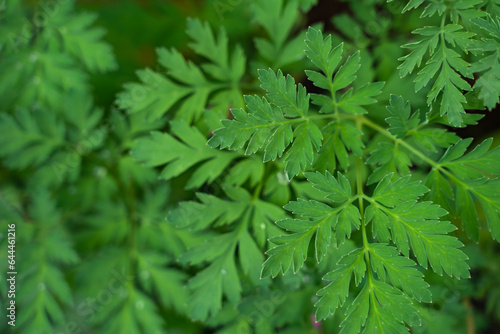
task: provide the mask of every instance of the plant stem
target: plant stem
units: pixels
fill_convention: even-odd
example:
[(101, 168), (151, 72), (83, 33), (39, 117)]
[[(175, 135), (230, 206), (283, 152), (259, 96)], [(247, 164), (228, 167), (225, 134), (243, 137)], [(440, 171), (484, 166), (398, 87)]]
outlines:
[(467, 334), (474, 334), (476, 333), (475, 328), (475, 323), (473, 311), (473, 307), (468, 297), (467, 297), (465, 298), (464, 299), (464, 303), (468, 312), (468, 314), (466, 320), (467, 330)]

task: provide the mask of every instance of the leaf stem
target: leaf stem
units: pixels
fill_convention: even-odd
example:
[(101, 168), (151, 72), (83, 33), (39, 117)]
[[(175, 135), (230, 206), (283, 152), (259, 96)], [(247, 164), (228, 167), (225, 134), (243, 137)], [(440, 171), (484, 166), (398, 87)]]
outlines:
[(362, 162), (360, 158), (356, 156), (356, 174), (357, 190), (357, 194), (361, 219), (361, 227), (363, 239), (364, 249), (366, 250), (368, 247), (368, 243), (366, 230), (364, 218), (364, 197), (362, 180), (362, 165), (361, 167)]
[(433, 160), (404, 140), (393, 135), (387, 130), (369, 119), (363, 115), (339, 114), (329, 114), (327, 115), (317, 115), (312, 117), (317, 118), (326, 118), (330, 117), (335, 118), (341, 118), (355, 120), (357, 124), (364, 125), (369, 127), (395, 142), (395, 145), (400, 145), (405, 148), (430, 166), (446, 176), (457, 185), (459, 185), (476, 196), (488, 202), (492, 202), (491, 199), (478, 192), (472, 187), (471, 187), (465, 182), (460, 179), (451, 172), (442, 166), (440, 163)]
[(397, 144), (399, 144), (404, 147), (416, 156), (441, 173), (446, 176), (452, 181), (456, 184), (461, 186), (468, 191), (472, 192), (476, 196), (483, 199), (488, 202), (492, 202), (491, 199), (478, 192), (472, 187), (470, 187), (467, 183), (460, 179), (437, 162), (429, 158), (424, 154), (402, 139), (397, 138), (388, 131), (365, 117), (358, 117), (359, 121), (377, 131), (387, 137), (391, 139)]
[(474, 334), (476, 333), (475, 328), (475, 324), (473, 311), (473, 307), (470, 301), (470, 298), (466, 297), (464, 300), (464, 303), (467, 310), (468, 310), (468, 314), (466, 319), (467, 329), (467, 334)]
[[(369, 250), (369, 242), (367, 236), (365, 220), (364, 213), (364, 198), (365, 196), (363, 190), (363, 174), (362, 165), (363, 163), (361, 157), (356, 157), (356, 179), (357, 195), (358, 199), (361, 222), (361, 227), (363, 243), (363, 247), (364, 257), (366, 265), (367, 277), (367, 283), (369, 286), (369, 291), (373, 298), (374, 297), (372, 287), (372, 272), (370, 263)], [(356, 120), (356, 125), (359, 130), (363, 129), (362, 128), (362, 118), (358, 117)]]

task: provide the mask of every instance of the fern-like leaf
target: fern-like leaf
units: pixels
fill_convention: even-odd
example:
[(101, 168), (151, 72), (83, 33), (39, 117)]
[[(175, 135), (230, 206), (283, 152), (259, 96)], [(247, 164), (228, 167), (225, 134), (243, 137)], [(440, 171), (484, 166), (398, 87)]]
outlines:
[(189, 123), (200, 118), (205, 107), (209, 104), (213, 104), (219, 117), (224, 117), (228, 106), (242, 106), (242, 95), (238, 87), (238, 83), (245, 71), (246, 61), (241, 47), (236, 47), (234, 51), (230, 53), (227, 35), (224, 29), (220, 29), (217, 39), (208, 24), (196, 19), (188, 19), (187, 24), (187, 34), (194, 40), (189, 46), (197, 53), (210, 61), (199, 66), (185, 60), (178, 50), (161, 48), (157, 50), (158, 58), (161, 65), (167, 69), (166, 74), (148, 69), (137, 72), (141, 83), (129, 83), (125, 85), (125, 91), (118, 95), (117, 104), (131, 113), (143, 113), (151, 120), (156, 120), (172, 109), (175, 104), (181, 102), (181, 106), (175, 113), (175, 118)]
[[(321, 298), (316, 304), (316, 319), (324, 319), (345, 303), (350, 290), (352, 276), (356, 286), (363, 284), (361, 290), (346, 312), (346, 319), (341, 323), (342, 333), (358, 333), (364, 326), (363, 333), (371, 333), (382, 328), (389, 333), (407, 333), (407, 328), (402, 324), (417, 325), (421, 323), (416, 309), (412, 304), (412, 299), (422, 302), (431, 302), (431, 295), (420, 271), (415, 268), (415, 263), (408, 258), (410, 248), (419, 264), (426, 269), (428, 262), (436, 273), (459, 277), (470, 277), (465, 254), (457, 248), (464, 246), (454, 237), (446, 235), (456, 228), (448, 222), (438, 220), (447, 212), (431, 202), (422, 202), (418, 199), (429, 190), (419, 182), (409, 182), (409, 176), (392, 181), (392, 174), (379, 181), (371, 197), (361, 193), (352, 195), (350, 181), (339, 172), (337, 178), (328, 173), (306, 173), (308, 181), (323, 194), (325, 203), (301, 200), (289, 203), (285, 208), (302, 218), (277, 221), (277, 225), (291, 233), (272, 238), (271, 242), (277, 245), (266, 252), (269, 256), (263, 266), (262, 277), (275, 276), (281, 272), (285, 275), (292, 267), (294, 272), (301, 268), (306, 259), (313, 234), (315, 238), (314, 248), (318, 263), (327, 252), (328, 248), (344, 242), (345, 235), (349, 237), (354, 229), (363, 229), (363, 246), (343, 256), (332, 271), (323, 277), (330, 283), (317, 293)], [(363, 217), (354, 203), (365, 200), (369, 203)], [(372, 223), (372, 237), (380, 243), (368, 241), (364, 225)], [(386, 245), (392, 240), (397, 248)], [(398, 250), (405, 256), (399, 255)]]
[(239, 154), (230, 152), (221, 152), (210, 149), (206, 144), (206, 138), (195, 127), (191, 127), (186, 123), (182, 121), (172, 121), (171, 126), (171, 134), (154, 131), (149, 138), (140, 139), (132, 151), (132, 155), (139, 161), (143, 162), (148, 166), (159, 166), (166, 165), (159, 177), (168, 180), (183, 173), (191, 167), (196, 165), (201, 164), (189, 180), (186, 186), (188, 188), (194, 188), (199, 187), (205, 183), (212, 183)]
[[(211, 225), (218, 227), (227, 226), (231, 229), (226, 233), (210, 235), (205, 241), (189, 249), (180, 259), (182, 263), (195, 265), (209, 264), (197, 274), (189, 281), (188, 288), (193, 292), (187, 306), (191, 317), (196, 320), (206, 319), (210, 315), (216, 315), (222, 307), (222, 300), (225, 295), (230, 303), (235, 304), (241, 299), (241, 280), (237, 267), (237, 262), (255, 285), (260, 284), (259, 273), (263, 257), (260, 250), (267, 237), (275, 235), (277, 231), (272, 222), (282, 217), (282, 210), (274, 205), (257, 200), (253, 201), (249, 193), (242, 188), (226, 187), (225, 192), (229, 200), (220, 199), (214, 196), (200, 193), (198, 196), (201, 202), (182, 202), (179, 207), (168, 216), (168, 220), (180, 228), (203, 229)], [(239, 262), (236, 257), (236, 249), (238, 252)], [(249, 231), (253, 231), (253, 238)]]

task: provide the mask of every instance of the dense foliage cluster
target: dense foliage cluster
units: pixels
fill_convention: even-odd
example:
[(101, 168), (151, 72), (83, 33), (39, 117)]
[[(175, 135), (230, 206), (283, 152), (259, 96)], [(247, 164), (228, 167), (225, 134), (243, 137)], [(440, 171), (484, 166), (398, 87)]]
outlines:
[[(17, 319), (13, 333), (338, 333), (480, 333), (500, 322), (498, 242), (500, 235), (500, 150), (491, 136), (462, 137), (458, 130), (473, 127), (500, 102), (500, 4), (493, 0), (419, 0), (403, 1), (359, 0), (335, 3), (344, 7), (325, 22), (306, 22), (318, 4), (313, 0), (208, 1), (216, 16), (209, 22), (193, 17), (185, 22), (189, 48), (159, 47), (156, 51), (158, 67), (138, 70), (136, 81), (125, 83), (112, 106), (98, 107), (94, 78), (119, 69), (118, 50), (105, 41), (105, 30), (94, 25), (97, 15), (80, 11), (71, 0), (5, 1), (0, 13), (0, 195), (1, 247), (7, 254), (6, 226), (16, 224), (18, 287), (16, 295)], [(232, 14), (236, 26), (244, 25), (238, 39), (219, 23)], [(2, 259), (0, 277), (4, 282), (8, 264)], [(1, 332), (13, 330), (4, 319), (0, 324)], [(7, 300), (5, 284), (1, 284), (1, 299)]]

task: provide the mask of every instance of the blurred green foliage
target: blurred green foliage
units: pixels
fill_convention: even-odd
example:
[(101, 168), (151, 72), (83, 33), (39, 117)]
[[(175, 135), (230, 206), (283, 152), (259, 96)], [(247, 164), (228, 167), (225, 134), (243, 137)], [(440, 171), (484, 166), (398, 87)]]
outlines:
[[(391, 211), (402, 199), (435, 201), (448, 211), (429, 206), (421, 221), (442, 215), (440, 237), (453, 229), (452, 223), (462, 228), (449, 234), (464, 243), (472, 278), (459, 280), (445, 276), (431, 262), (432, 268), (393, 234), (388, 258), (401, 257), (393, 246), (421, 266), (412, 268), (413, 284), (429, 284), (433, 304), (413, 302), (420, 319), (398, 319), (387, 333), (494, 333), (500, 324), (500, 267), (498, 239), (498, 135), (496, 111), (485, 112), (497, 103), (498, 2), (477, 0), (443, 1), (362, 0), (346, 1), (282, 0), (204, 0), (139, 1), (0, 0), (0, 214), (1, 280), (5, 283), (9, 269), (7, 226), (15, 223), (16, 327), (9, 326), (5, 316), (0, 324), (1, 333), (127, 333), (320, 333), (359, 332), (351, 323), (364, 322), (363, 317), (345, 321), (346, 315), (367, 280), (358, 269), (360, 285), (347, 283), (345, 302), (338, 310), (315, 294), (337, 276), (331, 272), (348, 260), (344, 255), (365, 244), (356, 215), (360, 206), (356, 201), (342, 217), (345, 234), (337, 231), (338, 247), (317, 240), (311, 247), (308, 242), (293, 248), (286, 261), (272, 258), (292, 239), (297, 228), (292, 212), (302, 216), (304, 226), (316, 219), (315, 202), (325, 211), (325, 185), (336, 180), (346, 189), (356, 185), (373, 194), (372, 205), (377, 203), (375, 186), (399, 180), (426, 181), (430, 193), (414, 186), (406, 194), (388, 195)], [(462, 24), (464, 30), (449, 38), (439, 37), (456, 60), (460, 79), (431, 92), (436, 80), (429, 71), (428, 52), (414, 70), (400, 72), (401, 58), (421, 39), (411, 31), (427, 26), (440, 26), (444, 17), (447, 25)], [(312, 69), (326, 71), (313, 56), (324, 52), (313, 47), (311, 35), (325, 30), (314, 42), (343, 46), (347, 84), (340, 84), (325, 95), (333, 70), (323, 79)], [(454, 92), (464, 124), (453, 130), (441, 106), (441, 95), (453, 86), (464, 88)], [(249, 124), (261, 126), (267, 122), (298, 120), (309, 126), (275, 126), (274, 132), (242, 131)], [(355, 116), (334, 124), (327, 119), (337, 96), (341, 99), (340, 114)], [(467, 277), (458, 252), (441, 268), (461, 268), (459, 276)], [(370, 241), (381, 240), (384, 228), (367, 227)], [(416, 92), (414, 81), (421, 69), (429, 83)], [(8, 285), (0, 284), (1, 307), (9, 304)], [(274, 278), (260, 277), (265, 258), (264, 277), (287, 271), (292, 261), (294, 272)], [(422, 152), (417, 157), (400, 148), (406, 143)], [(319, 180), (303, 171), (327, 171)], [(478, 155), (466, 155), (481, 143)], [(372, 308), (387, 311), (379, 300)], [(473, 141), (456, 142), (459, 138), (473, 136)], [(365, 333), (373, 328), (370, 314)], [(318, 117), (314, 124), (308, 117)]]

